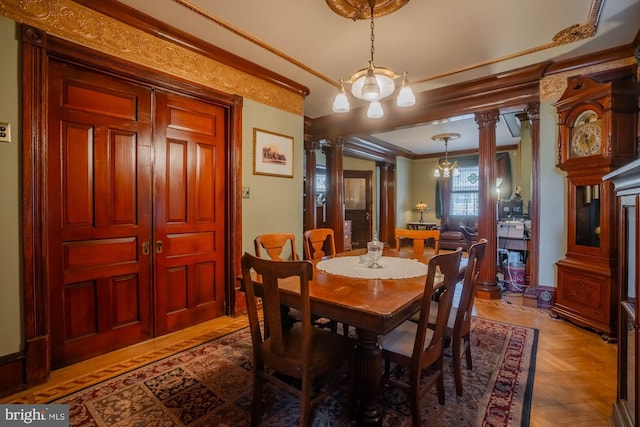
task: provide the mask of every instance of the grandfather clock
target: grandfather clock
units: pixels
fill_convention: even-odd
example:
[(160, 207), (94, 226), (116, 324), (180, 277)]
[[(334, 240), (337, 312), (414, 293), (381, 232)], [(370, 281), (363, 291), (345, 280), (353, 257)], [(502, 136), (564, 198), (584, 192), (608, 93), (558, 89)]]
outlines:
[(607, 341), (616, 341), (618, 294), (618, 267), (616, 221), (616, 201), (612, 183), (601, 180), (604, 175), (635, 158), (638, 102), (637, 83), (619, 81), (601, 83), (586, 77), (577, 77), (569, 80), (567, 89), (555, 104), (559, 115), (559, 160), (558, 167), (567, 173), (568, 187), (568, 207), (567, 252), (565, 258), (557, 262), (557, 286), (556, 301), (552, 309), (554, 315), (599, 332)]

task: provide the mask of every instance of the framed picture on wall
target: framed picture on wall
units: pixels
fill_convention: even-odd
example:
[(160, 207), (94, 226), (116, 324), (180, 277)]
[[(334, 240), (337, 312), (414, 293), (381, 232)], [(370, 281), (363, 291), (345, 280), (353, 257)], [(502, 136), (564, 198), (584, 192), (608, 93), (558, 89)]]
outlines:
[(261, 175), (275, 176), (293, 178), (293, 154), (294, 138), (289, 136), (284, 135), (260, 129), (254, 127), (254, 174)]

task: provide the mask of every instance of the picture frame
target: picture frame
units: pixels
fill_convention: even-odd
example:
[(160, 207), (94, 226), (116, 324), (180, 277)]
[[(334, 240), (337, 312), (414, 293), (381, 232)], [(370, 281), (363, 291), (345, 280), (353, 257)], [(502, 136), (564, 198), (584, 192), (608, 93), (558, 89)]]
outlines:
[(294, 160), (293, 156), (294, 138), (289, 136), (261, 129), (254, 128), (254, 175), (260, 175), (293, 178), (293, 166)]

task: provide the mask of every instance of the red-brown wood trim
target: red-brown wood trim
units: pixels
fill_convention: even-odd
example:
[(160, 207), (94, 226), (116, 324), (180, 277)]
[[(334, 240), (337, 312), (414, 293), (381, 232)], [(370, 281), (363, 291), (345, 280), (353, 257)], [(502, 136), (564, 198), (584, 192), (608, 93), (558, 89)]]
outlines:
[(41, 183), (43, 178), (39, 165), (43, 162), (40, 144), (46, 134), (46, 117), (44, 97), (46, 85), (46, 55), (47, 37), (44, 32), (30, 27), (22, 27), (22, 86), (23, 108), (22, 116), (23, 166), (22, 174), (23, 178), (23, 258), (24, 308), (24, 338), (26, 342), (24, 373), (25, 382), (28, 387), (45, 381), (51, 369), (49, 351), (37, 352), (43, 348), (49, 349), (48, 287), (44, 281), (44, 265), (42, 265), (42, 219), (40, 214), (43, 210), (40, 202), (43, 198), (41, 193), (42, 189)]
[(563, 61), (559, 61), (550, 65), (544, 75), (551, 75), (571, 71), (580, 68), (588, 67), (627, 58), (634, 56), (635, 43), (634, 45), (624, 45), (594, 53), (581, 56)]
[(255, 76), (268, 82), (305, 97), (311, 93), (307, 87), (265, 68), (209, 43), (138, 11), (124, 4), (114, 0), (74, 0), (75, 2), (93, 10), (162, 39), (234, 68), (238, 70)]
[[(484, 237), (488, 239), (487, 246), (487, 254), (497, 254), (497, 230), (494, 185), (496, 181), (495, 173), (496, 169), (496, 125), (499, 119), (499, 113), (496, 109), (475, 114), (475, 119), (479, 129), (479, 147), (480, 191), (479, 195), (480, 199), (478, 218), (478, 233), (480, 238)], [(501, 291), (497, 284), (496, 277), (497, 269), (495, 257), (488, 256), (483, 260), (478, 279), (478, 298), (499, 299), (501, 295)]]
[(120, 58), (113, 56), (49, 35), (47, 39), (47, 56), (56, 59), (78, 65), (103, 74), (110, 75), (138, 84), (144, 84), (150, 87), (161, 87), (165, 90), (177, 92), (221, 105), (234, 105), (234, 95), (203, 86), (178, 77), (163, 73), (153, 69), (129, 62)]
[(540, 103), (536, 103), (526, 106), (525, 111), (530, 122), (531, 142), (532, 148), (531, 159), (532, 157), (531, 178), (531, 201), (529, 213), (529, 218), (534, 226), (530, 231), (530, 252), (528, 253), (530, 269), (530, 278), (528, 287), (535, 289), (539, 284), (539, 268), (540, 222), (540, 153)]
[(397, 107), (392, 99), (382, 102), (385, 113), (385, 117), (372, 121), (367, 118), (363, 107), (352, 109), (349, 113), (328, 115), (310, 120), (309, 127), (304, 131), (314, 139), (330, 138), (340, 136), (344, 137), (386, 131), (470, 113), (492, 109), (502, 110), (539, 101), (539, 80), (551, 62), (546, 62), (495, 75), (484, 78), (423, 92), (416, 94), (416, 105), (407, 110)]
[(395, 244), (396, 212), (395, 208), (396, 204), (396, 191), (397, 187), (396, 172), (396, 165), (388, 163), (377, 163), (380, 170), (380, 199), (379, 203), (380, 215), (379, 224), (380, 222), (379, 239), (386, 244), (392, 246)]
[(23, 389), (26, 387), (23, 374), (25, 370), (24, 371), (25, 358), (23, 353), (16, 353), (0, 357), (0, 397), (6, 396)]
[(242, 136), (242, 120), (243, 98), (239, 96), (234, 96), (233, 101), (232, 115), (230, 119), (228, 128), (231, 136), (230, 153), (228, 160), (228, 177), (231, 181), (229, 186), (230, 190), (229, 201), (227, 205), (227, 218), (232, 219), (227, 223), (230, 249), (227, 268), (229, 273), (227, 276), (230, 283), (226, 287), (227, 315), (234, 316), (245, 312), (246, 304), (244, 298), (244, 293), (239, 291), (239, 283), (234, 279), (241, 275), (240, 261), (242, 256), (242, 148), (243, 141)]

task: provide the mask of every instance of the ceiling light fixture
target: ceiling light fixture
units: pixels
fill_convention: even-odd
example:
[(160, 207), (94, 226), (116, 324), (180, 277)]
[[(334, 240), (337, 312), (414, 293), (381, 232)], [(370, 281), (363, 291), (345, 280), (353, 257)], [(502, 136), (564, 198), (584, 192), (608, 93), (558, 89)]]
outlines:
[(460, 138), (461, 135), (458, 133), (443, 133), (441, 134), (433, 135), (431, 140), (438, 141), (444, 141), (445, 151), (445, 158), (444, 162), (438, 164), (437, 168), (434, 171), (434, 177), (441, 177), (448, 178), (451, 176), (459, 176), (459, 172), (457, 164), (457, 161), (451, 162), (448, 161), (448, 141)]
[(395, 81), (402, 76), (402, 83), (396, 101), (397, 107), (409, 107), (415, 105), (415, 96), (411, 88), (408, 84), (407, 73), (398, 74), (390, 69), (374, 65), (375, 40), (374, 31), (374, 11), (376, 4), (376, 0), (367, 0), (370, 9), (371, 29), (371, 56), (368, 66), (355, 72), (346, 80), (340, 79), (340, 89), (333, 103), (333, 111), (337, 113), (345, 113), (351, 110), (345, 89), (345, 83), (351, 84), (351, 92), (354, 97), (370, 102), (367, 112), (367, 118), (381, 118), (385, 114), (379, 101), (395, 92)]

